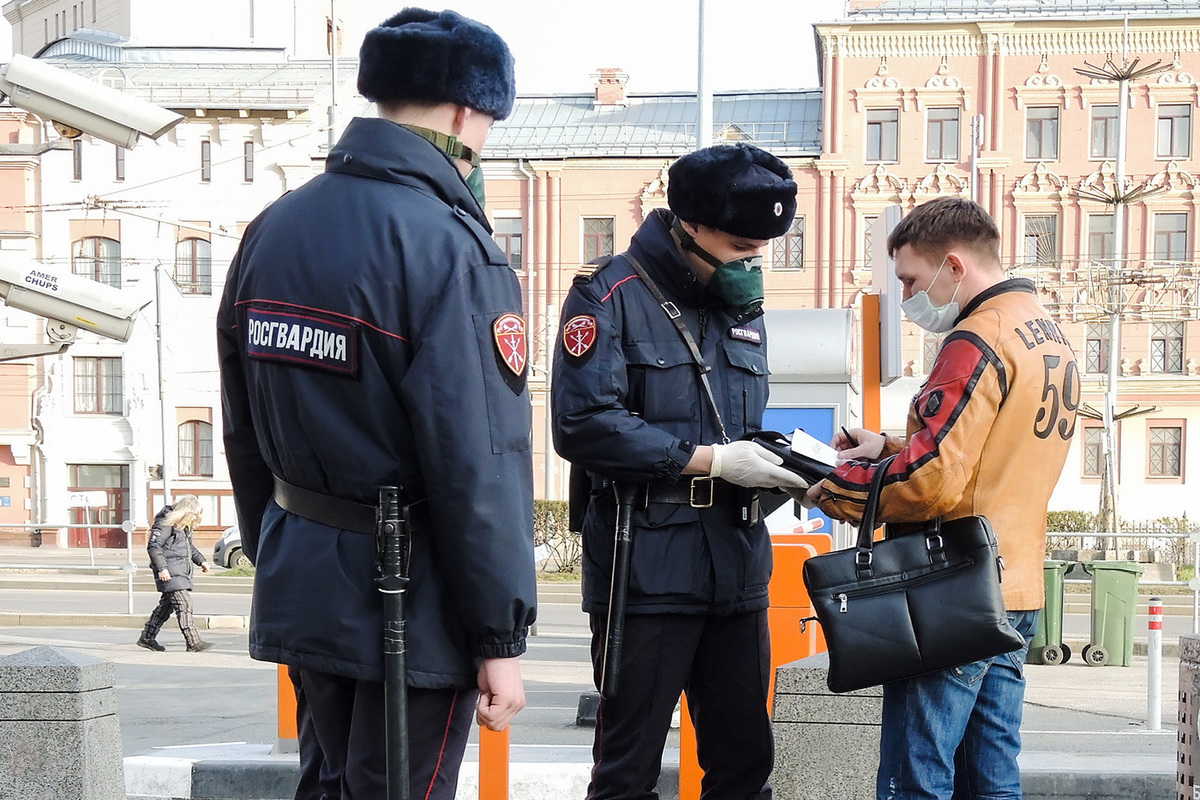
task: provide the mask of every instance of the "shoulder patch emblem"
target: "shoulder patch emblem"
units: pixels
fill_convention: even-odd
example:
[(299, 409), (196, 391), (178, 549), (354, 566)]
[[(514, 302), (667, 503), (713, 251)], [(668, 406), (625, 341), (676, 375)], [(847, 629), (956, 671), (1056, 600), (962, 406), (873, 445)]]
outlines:
[(925, 402), (925, 406), (922, 412), (922, 416), (929, 418), (936, 416), (943, 404), (944, 394), (941, 390), (934, 390), (927, 398)]
[(295, 309), (281, 310), (251, 306), (247, 313), (245, 330), (246, 352), (252, 358), (295, 366), (307, 367), (357, 377), (358, 363), (359, 325), (318, 309)]
[(527, 344), (526, 323), (521, 315), (509, 312), (499, 317), (493, 323), (494, 339), (501, 358), (507, 367), (517, 376), (523, 375), (527, 360)]
[(567, 353), (577, 358), (581, 357), (587, 353), (595, 343), (597, 336), (597, 327), (595, 317), (590, 315), (577, 315), (570, 320), (563, 326), (563, 346)]

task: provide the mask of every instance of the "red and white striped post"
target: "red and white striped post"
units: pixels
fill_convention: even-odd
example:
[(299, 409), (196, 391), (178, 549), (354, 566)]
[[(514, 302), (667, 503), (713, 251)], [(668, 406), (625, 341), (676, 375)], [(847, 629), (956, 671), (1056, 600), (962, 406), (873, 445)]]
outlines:
[(1147, 730), (1156, 731), (1161, 730), (1161, 718), (1162, 654), (1163, 600), (1158, 597), (1150, 597), (1149, 602), (1149, 614), (1147, 650), (1148, 660), (1148, 699)]

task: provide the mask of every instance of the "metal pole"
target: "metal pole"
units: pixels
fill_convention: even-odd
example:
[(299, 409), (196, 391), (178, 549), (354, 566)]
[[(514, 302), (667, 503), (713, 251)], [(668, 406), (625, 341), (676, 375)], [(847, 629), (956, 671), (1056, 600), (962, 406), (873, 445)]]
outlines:
[(332, 150), (336, 140), (336, 115), (338, 68), (337, 62), (338, 24), (336, 9), (336, 0), (330, 0), (330, 40), (331, 62), (331, 101), (328, 111), (328, 150)]
[(171, 493), (168, 476), (167, 437), (168, 416), (165, 395), (165, 384), (162, 299), (161, 282), (162, 260), (157, 260), (155, 264), (155, 289), (158, 386), (160, 413), (160, 431), (162, 454), (161, 475), (163, 494), (163, 506), (171, 503)]
[(713, 102), (711, 90), (707, 83), (705, 66), (706, 36), (706, 7), (705, 0), (698, 0), (699, 23), (698, 34), (698, 85), (697, 96), (699, 109), (698, 114), (697, 149), (707, 147), (712, 144), (713, 110)]
[(122, 529), (126, 532), (127, 555), (127, 611), (131, 616), (134, 612), (133, 585), (133, 578), (135, 567), (133, 560), (132, 535), (134, 528), (131, 520), (127, 519), (122, 522)]
[(1162, 598), (1152, 597), (1149, 600), (1149, 623), (1147, 651), (1148, 655), (1148, 687), (1147, 730), (1157, 731), (1162, 729), (1161, 719), (1162, 703), (1161, 691), (1162, 681), (1162, 643), (1163, 611)]
[(545, 350), (545, 364), (546, 408), (544, 430), (545, 443), (544, 497), (547, 501), (559, 496), (557, 492), (557, 471), (555, 467), (553, 443), (553, 418), (550, 408), (554, 351), (557, 341), (558, 324), (556, 310), (548, 303), (545, 308), (545, 322), (547, 333), (547, 344)]
[(970, 179), (971, 187), (971, 198), (974, 203), (979, 203), (979, 175), (978, 156), (981, 143), (983, 126), (983, 114), (976, 114), (971, 121), (971, 142), (970, 165), (971, 175)]
[[(1114, 248), (1109, 295), (1106, 299), (1109, 306), (1109, 330), (1107, 382), (1103, 407), (1104, 437), (1104, 478), (1102, 488), (1105, 495), (1101, 503), (1102, 516), (1106, 516), (1103, 527), (1114, 537), (1109, 548), (1116, 547), (1115, 537), (1120, 533), (1120, 526), (1116, 487), (1117, 477), (1115, 435), (1115, 412), (1120, 356), (1120, 283), (1119, 276), (1125, 259), (1125, 202), (1117, 202), (1114, 206), (1113, 220), (1114, 234)], [(1126, 176), (1126, 153), (1128, 114), (1129, 81), (1123, 78), (1119, 82), (1115, 177), (1117, 193), (1123, 192)]]
[(1193, 593), (1193, 634), (1200, 634), (1200, 540), (1197, 540), (1194, 545), (1193, 576), (1190, 582)]

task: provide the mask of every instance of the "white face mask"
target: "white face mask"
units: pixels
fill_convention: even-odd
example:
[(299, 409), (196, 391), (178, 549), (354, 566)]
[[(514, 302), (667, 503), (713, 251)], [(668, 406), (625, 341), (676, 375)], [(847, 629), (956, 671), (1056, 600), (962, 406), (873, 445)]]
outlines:
[[(922, 290), (901, 303), (902, 310), (913, 323), (932, 333), (941, 334), (952, 329), (960, 312), (959, 304), (953, 301), (961, 282), (955, 288), (950, 302), (941, 306), (934, 306), (926, 290)], [(946, 259), (944, 258), (930, 285), (931, 288), (944, 266)]]

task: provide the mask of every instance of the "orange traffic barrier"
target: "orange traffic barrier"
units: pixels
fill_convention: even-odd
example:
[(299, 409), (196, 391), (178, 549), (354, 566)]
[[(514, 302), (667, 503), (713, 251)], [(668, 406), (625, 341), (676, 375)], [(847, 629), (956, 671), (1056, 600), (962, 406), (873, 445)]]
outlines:
[(509, 769), (510, 727), (498, 733), (480, 725), (479, 732), (479, 800), (507, 800), (509, 787)]
[(298, 748), (297, 717), (297, 706), (295, 688), (285, 665), (279, 664), (278, 669), (277, 683), (278, 709), (278, 718), (277, 731), (278, 737), (277, 752), (296, 752)]
[[(769, 713), (772, 708), (775, 673), (778, 666), (827, 650), (819, 625), (811, 622), (802, 625), (801, 620), (814, 615), (810, 599), (802, 579), (803, 563), (810, 557), (832, 551), (832, 535), (811, 532), (820, 527), (820, 518), (796, 528), (796, 532), (772, 535), (774, 569), (769, 588), (770, 603), (768, 618), (771, 641), (771, 664), (767, 704)], [(684, 696), (681, 707), (680, 734), (680, 800), (695, 800), (699, 798), (703, 773), (698, 763), (695, 733)]]

